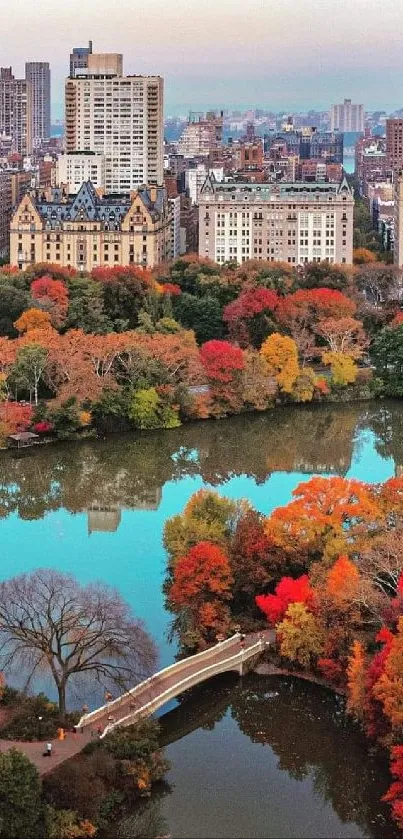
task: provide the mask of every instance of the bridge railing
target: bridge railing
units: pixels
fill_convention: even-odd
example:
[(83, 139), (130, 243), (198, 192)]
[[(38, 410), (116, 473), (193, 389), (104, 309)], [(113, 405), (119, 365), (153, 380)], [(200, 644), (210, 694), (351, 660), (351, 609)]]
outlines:
[(102, 738), (118, 727), (133, 724), (137, 718), (140, 718), (151, 714), (167, 702), (192, 687), (219, 673), (228, 671), (234, 669), (245, 661), (262, 651), (266, 646), (266, 641), (260, 638), (255, 644), (245, 649), (243, 649), (227, 659), (223, 659), (191, 674), (184, 679), (177, 682), (145, 704), (137, 709), (132, 710), (128, 715), (108, 724), (100, 736)]
[(154, 687), (157, 682), (172, 674), (186, 669), (193, 663), (199, 661), (203, 661), (216, 654), (218, 650), (222, 650), (238, 642), (241, 636), (240, 633), (236, 633), (227, 639), (194, 655), (173, 663), (152, 676), (144, 680), (114, 700), (105, 704), (97, 709), (82, 716), (77, 724), (78, 729), (94, 723), (106, 713), (110, 714), (119, 707), (122, 703), (128, 699), (133, 700), (143, 691), (148, 687)]

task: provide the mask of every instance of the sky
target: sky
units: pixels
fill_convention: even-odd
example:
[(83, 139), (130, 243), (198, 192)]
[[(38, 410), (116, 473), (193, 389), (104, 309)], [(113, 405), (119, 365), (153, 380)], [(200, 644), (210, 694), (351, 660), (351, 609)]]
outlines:
[(92, 38), (95, 52), (123, 52), (125, 72), (159, 74), (165, 78), (165, 115), (186, 114), (190, 108), (197, 110), (209, 107), (261, 107), (276, 111), (322, 109), (347, 97), (364, 104), (367, 109), (382, 108), (391, 109), (403, 106), (403, 69), (402, 0), (245, 0), (128, 0), (69, 0), (63, 3), (51, 0), (0, 0), (2, 30), (1, 61), (3, 66), (13, 65), (16, 76), (24, 75), (24, 60), (47, 60), (51, 63), (53, 116), (60, 118), (63, 112), (63, 81), (68, 72), (70, 51), (73, 46), (83, 46)]

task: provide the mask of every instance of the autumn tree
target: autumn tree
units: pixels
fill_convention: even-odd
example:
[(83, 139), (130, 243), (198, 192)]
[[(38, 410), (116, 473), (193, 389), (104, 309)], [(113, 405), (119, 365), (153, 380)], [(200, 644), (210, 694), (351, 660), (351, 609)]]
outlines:
[(0, 653), (3, 669), (21, 667), (29, 683), (34, 675), (42, 669), (49, 672), (57, 688), (61, 715), (66, 714), (66, 688), (76, 676), (86, 676), (105, 685), (114, 683), (122, 693), (150, 672), (155, 660), (154, 647), (139, 621), (133, 618), (129, 607), (115, 590), (99, 583), (81, 587), (74, 577), (51, 570), (41, 569), (9, 579), (0, 584)]
[(354, 264), (359, 265), (373, 263), (375, 263), (377, 258), (375, 253), (363, 247), (354, 249), (353, 254), (353, 260)]
[(270, 374), (270, 370), (267, 361), (262, 355), (251, 350), (244, 350), (244, 369), (242, 375), (242, 400), (246, 409), (253, 410), (266, 410), (273, 403), (277, 390), (275, 379)]
[(349, 712), (354, 714), (359, 720), (363, 716), (366, 691), (366, 663), (364, 649), (362, 643), (355, 639), (352, 646), (351, 654), (348, 660), (347, 671), (347, 679), (348, 691), (347, 708)]
[(179, 558), (174, 566), (172, 582), (168, 589), (168, 598), (170, 606), (174, 611), (182, 611), (185, 617), (187, 626), (186, 634), (192, 633), (196, 635), (201, 630), (206, 631), (209, 638), (211, 632), (222, 631), (227, 628), (229, 620), (229, 611), (225, 603), (231, 599), (231, 586), (233, 579), (228, 555), (218, 546), (205, 540), (193, 546), (186, 555)]
[(242, 408), (242, 378), (241, 374), (245, 365), (243, 353), (241, 349), (226, 341), (211, 340), (201, 346), (200, 357), (209, 385), (216, 412), (220, 415), (229, 411), (236, 412)]
[(354, 359), (358, 359), (362, 357), (363, 352), (368, 343), (363, 327), (361, 322), (350, 317), (344, 318), (328, 318), (318, 322), (315, 328), (316, 333), (322, 337), (328, 345), (330, 352), (345, 354)]
[(45, 275), (33, 281), (30, 288), (32, 298), (40, 304), (41, 309), (49, 313), (53, 326), (60, 327), (64, 322), (67, 315), (68, 307), (68, 291), (64, 282), (57, 280)]
[(315, 664), (318, 658), (323, 653), (324, 639), (323, 631), (317, 619), (308, 609), (306, 605), (300, 602), (294, 602), (289, 605), (282, 622), (276, 626), (280, 653), (284, 658), (288, 658), (293, 662), (307, 668)]
[(351, 540), (352, 526), (366, 525), (382, 521), (382, 512), (373, 489), (368, 485), (354, 479), (347, 479), (335, 476), (330, 478), (315, 477), (298, 485), (293, 492), (294, 499), (284, 507), (276, 508), (266, 521), (265, 532), (276, 546), (285, 551), (288, 555), (308, 564), (314, 556), (320, 557), (327, 546), (337, 538), (337, 547), (345, 545), (347, 534)]
[(259, 347), (270, 332), (274, 330), (273, 316), (279, 301), (278, 295), (270, 289), (262, 288), (250, 288), (242, 292), (237, 299), (228, 304), (225, 308), (223, 314), (223, 319), (227, 326), (232, 340), (237, 341), (241, 346), (245, 347), (249, 344), (255, 347)]
[(326, 585), (326, 592), (331, 601), (339, 607), (343, 608), (357, 597), (359, 587), (360, 575), (355, 564), (345, 555), (341, 555), (336, 561), (327, 574)]
[(273, 547), (264, 530), (264, 519), (262, 515), (249, 508), (238, 520), (230, 545), (230, 558), (231, 568), (234, 579), (232, 591), (236, 607), (242, 605), (246, 608), (255, 592), (265, 587), (278, 575), (283, 559)]
[(403, 616), (398, 620), (397, 632), (391, 639), (384, 665), (383, 671), (373, 688), (373, 692), (375, 696), (382, 704), (385, 715), (390, 721), (393, 730), (401, 733), (403, 722)]
[(394, 780), (382, 800), (391, 803), (392, 811), (392, 816), (402, 830), (403, 828), (403, 745), (399, 745), (391, 747), (391, 759), (390, 772)]
[(171, 566), (175, 564), (179, 557), (186, 555), (193, 546), (200, 542), (212, 542), (227, 551), (233, 534), (240, 516), (245, 512), (248, 505), (244, 502), (236, 502), (221, 496), (217, 493), (210, 490), (201, 489), (192, 496), (186, 505), (182, 514), (176, 515), (167, 520), (164, 529), (164, 545), (170, 556)]
[(47, 329), (51, 326), (51, 318), (49, 313), (36, 308), (30, 308), (21, 314), (21, 316), (15, 321), (14, 325), (19, 333), (29, 332), (34, 329), (36, 330)]
[(274, 626), (282, 620), (286, 614), (289, 606), (293, 603), (300, 603), (305, 605), (309, 608), (313, 607), (314, 599), (314, 592), (310, 585), (309, 579), (307, 575), (303, 575), (296, 579), (289, 577), (283, 577), (277, 585), (275, 590), (275, 594), (259, 595), (256, 598), (256, 604), (265, 615), (270, 624)]
[(298, 352), (295, 341), (290, 337), (281, 335), (277, 333), (273, 333), (266, 340), (262, 346), (260, 351), (267, 363), (269, 374), (276, 379), (279, 389), (285, 393), (291, 393), (295, 382), (299, 373)]
[(332, 383), (337, 386), (343, 387), (354, 383), (357, 377), (358, 368), (353, 358), (349, 355), (342, 352), (337, 352), (327, 351), (322, 354), (322, 360), (325, 365), (329, 365), (331, 370)]

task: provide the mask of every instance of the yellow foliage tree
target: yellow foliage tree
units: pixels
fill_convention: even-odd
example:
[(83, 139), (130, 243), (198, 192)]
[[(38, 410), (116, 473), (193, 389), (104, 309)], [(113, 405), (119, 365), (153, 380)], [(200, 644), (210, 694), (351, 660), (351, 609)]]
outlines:
[(356, 379), (358, 369), (352, 357), (344, 353), (331, 351), (322, 353), (322, 359), (323, 363), (331, 367), (332, 380), (335, 385), (344, 386), (354, 383)]
[(306, 402), (312, 400), (316, 383), (316, 375), (314, 371), (311, 367), (303, 367), (300, 371), (293, 385), (292, 394), (293, 399), (297, 402)]
[(280, 389), (284, 392), (291, 394), (293, 389), (294, 384), (300, 372), (298, 360), (298, 351), (296, 343), (292, 338), (276, 333), (272, 333), (263, 344), (260, 351), (267, 363), (269, 375), (274, 376)]
[(303, 603), (295, 602), (289, 605), (283, 621), (277, 625), (277, 635), (281, 655), (306, 668), (311, 666), (324, 651), (324, 633), (316, 618)]
[(51, 318), (49, 313), (36, 308), (30, 308), (22, 313), (21, 315), (14, 323), (15, 328), (21, 333), (28, 332), (34, 329), (49, 329), (51, 326)]
[(354, 640), (351, 655), (349, 656), (347, 668), (348, 695), (347, 702), (347, 708), (349, 712), (353, 714), (358, 718), (362, 718), (365, 695), (365, 676), (366, 666), (364, 650), (361, 642)]

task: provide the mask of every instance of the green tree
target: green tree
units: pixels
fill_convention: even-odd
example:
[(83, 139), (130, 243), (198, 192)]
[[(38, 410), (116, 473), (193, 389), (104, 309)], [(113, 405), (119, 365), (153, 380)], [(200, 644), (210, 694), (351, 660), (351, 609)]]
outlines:
[(403, 325), (393, 328), (385, 327), (375, 339), (370, 350), (371, 359), (376, 369), (376, 374), (381, 381), (385, 395), (399, 397), (403, 396)]
[(112, 325), (104, 309), (104, 301), (102, 284), (86, 277), (75, 277), (69, 279), (68, 283), (69, 295), (69, 305), (67, 319), (65, 325), (65, 329), (74, 328), (81, 329), (86, 333), (104, 334), (112, 330)]
[(33, 839), (40, 836), (39, 825), (42, 807), (41, 802), (41, 782), (37, 770), (24, 754), (15, 749), (0, 754), (0, 839)]
[(30, 402), (34, 399), (35, 405), (38, 405), (38, 393), (40, 384), (47, 364), (48, 352), (44, 347), (38, 344), (32, 343), (21, 348), (18, 352), (15, 363), (12, 368), (10, 375), (10, 382), (17, 392), (21, 391), (29, 393)]
[(135, 391), (133, 397), (129, 410), (129, 417), (137, 428), (141, 429), (172, 428), (178, 427), (180, 423), (177, 410), (167, 402), (162, 399), (153, 386), (148, 388)]
[(197, 297), (189, 293), (185, 293), (173, 299), (173, 309), (175, 318), (180, 322), (183, 327), (194, 330), (198, 343), (201, 344), (213, 339), (222, 337), (223, 331), (222, 313), (223, 309), (218, 300), (209, 294), (202, 297)]
[(29, 307), (30, 297), (25, 284), (21, 279), (0, 277), (0, 335), (12, 337), (16, 337), (17, 331), (14, 326), (14, 321), (18, 319), (22, 313)]

